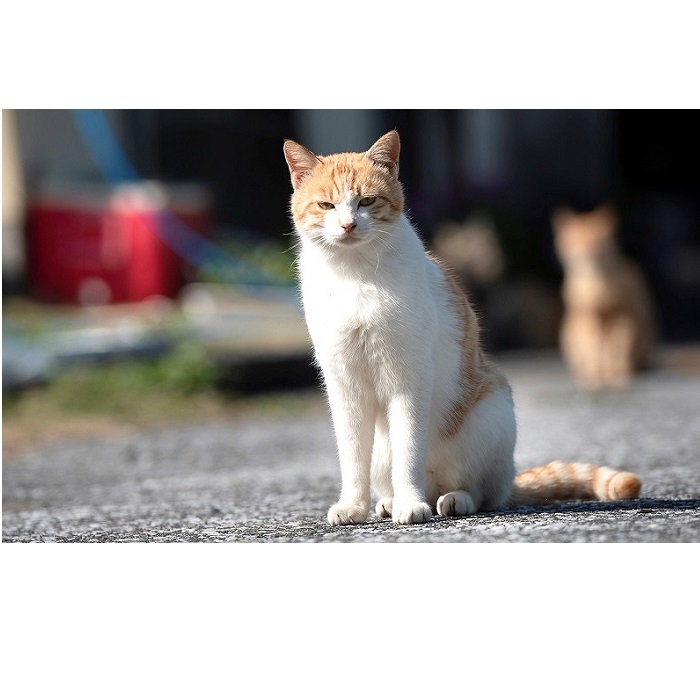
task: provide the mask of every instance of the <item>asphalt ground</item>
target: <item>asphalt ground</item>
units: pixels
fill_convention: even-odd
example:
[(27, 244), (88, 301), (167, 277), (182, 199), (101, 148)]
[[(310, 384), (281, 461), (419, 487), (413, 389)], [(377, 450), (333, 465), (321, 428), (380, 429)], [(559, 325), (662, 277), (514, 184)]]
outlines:
[(700, 541), (700, 374), (687, 368), (659, 370), (640, 376), (629, 390), (591, 396), (576, 389), (556, 356), (548, 354), (503, 357), (500, 363), (513, 384), (519, 431), (515, 463), (522, 469), (553, 459), (588, 461), (637, 472), (643, 483), (639, 500), (616, 503), (577, 502), (518, 508), (454, 519), (435, 518), (427, 524), (400, 526), (374, 517), (360, 526), (333, 527), (326, 523), (325, 514), (339, 492), (339, 473), (330, 421), (321, 408), (319, 414), (185, 426), (120, 436), (75, 440), (3, 461), (3, 542), (109, 542), (446, 543), (687, 543)]
[[(41, 698), (60, 692), (76, 698), (250, 696), (357, 697), (362, 690), (393, 696), (471, 695), (556, 698), (691, 697), (695, 686), (696, 631), (700, 621), (697, 591), (700, 490), (698, 466), (700, 374), (665, 370), (641, 377), (628, 392), (590, 397), (577, 391), (552, 355), (503, 361), (514, 387), (520, 434), (516, 455), (521, 468), (552, 458), (593, 460), (635, 470), (643, 480), (642, 498), (626, 503), (569, 503), (404, 526), (374, 519), (358, 527), (330, 527), (324, 518), (339, 489), (333, 434), (321, 400), (318, 414), (203, 424), (111, 437), (74, 440), (3, 462), (3, 684), (14, 698)], [(221, 541), (243, 546), (219, 547)]]

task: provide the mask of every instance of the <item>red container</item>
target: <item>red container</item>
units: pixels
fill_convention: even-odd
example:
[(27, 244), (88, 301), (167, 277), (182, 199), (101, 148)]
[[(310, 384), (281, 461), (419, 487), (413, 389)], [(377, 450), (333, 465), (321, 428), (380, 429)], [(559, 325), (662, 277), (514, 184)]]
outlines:
[(168, 219), (177, 226), (185, 225), (187, 235), (195, 238), (207, 234), (210, 225), (209, 206), (205, 193), (197, 187), (165, 187), (149, 183), (108, 189), (88, 187), (54, 189), (40, 193), (29, 202), (25, 232), (27, 277), (31, 294), (41, 300), (85, 305), (140, 301), (155, 295), (174, 297), (192, 272), (190, 266), (162, 240)]

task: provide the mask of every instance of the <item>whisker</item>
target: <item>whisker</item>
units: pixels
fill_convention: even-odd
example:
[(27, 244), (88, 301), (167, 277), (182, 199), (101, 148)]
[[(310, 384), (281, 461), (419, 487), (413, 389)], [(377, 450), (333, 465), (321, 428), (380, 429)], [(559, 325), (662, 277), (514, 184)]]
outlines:
[(301, 243), (302, 242), (298, 241), (282, 252), (282, 254), (286, 254), (296, 249), (301, 247)]

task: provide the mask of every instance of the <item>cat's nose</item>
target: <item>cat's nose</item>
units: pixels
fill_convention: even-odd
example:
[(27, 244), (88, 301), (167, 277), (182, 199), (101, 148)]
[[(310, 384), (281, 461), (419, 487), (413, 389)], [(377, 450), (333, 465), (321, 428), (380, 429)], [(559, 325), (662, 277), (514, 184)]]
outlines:
[(341, 227), (343, 228), (345, 232), (349, 234), (350, 233), (356, 228), (356, 224), (353, 220), (349, 222), (341, 223)]

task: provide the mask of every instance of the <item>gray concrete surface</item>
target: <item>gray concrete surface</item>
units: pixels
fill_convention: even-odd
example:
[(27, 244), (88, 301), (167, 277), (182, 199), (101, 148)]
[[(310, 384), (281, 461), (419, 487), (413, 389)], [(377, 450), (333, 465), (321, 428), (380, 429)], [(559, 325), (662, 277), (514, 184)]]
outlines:
[(666, 370), (642, 376), (628, 392), (590, 396), (577, 392), (555, 356), (513, 357), (501, 362), (514, 386), (520, 433), (515, 457), (520, 469), (551, 459), (582, 460), (633, 470), (641, 476), (643, 486), (640, 500), (621, 503), (572, 503), (523, 508), (456, 519), (439, 518), (419, 526), (399, 526), (375, 519), (359, 527), (331, 527), (324, 521), (327, 508), (336, 498), (340, 481), (329, 419), (321, 412), (318, 416), (209, 424), (117, 437), (76, 441), (6, 461), (3, 465), (3, 542), (535, 542), (700, 542), (700, 373)]

